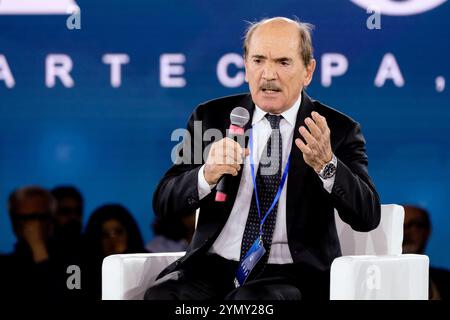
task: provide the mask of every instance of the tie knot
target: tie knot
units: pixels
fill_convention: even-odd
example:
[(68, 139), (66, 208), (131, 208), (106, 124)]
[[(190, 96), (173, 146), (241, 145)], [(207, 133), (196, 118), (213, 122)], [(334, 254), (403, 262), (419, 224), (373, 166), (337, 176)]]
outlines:
[(272, 115), (268, 113), (267, 112), (266, 117), (270, 124), (272, 129), (279, 129), (280, 119), (281, 121), (282, 116), (278, 115)]

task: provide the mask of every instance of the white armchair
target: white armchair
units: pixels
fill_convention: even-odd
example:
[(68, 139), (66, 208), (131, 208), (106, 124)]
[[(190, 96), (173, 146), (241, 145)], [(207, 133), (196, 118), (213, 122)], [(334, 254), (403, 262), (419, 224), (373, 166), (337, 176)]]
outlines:
[[(376, 229), (367, 233), (355, 232), (346, 224), (342, 222), (336, 212), (336, 225), (341, 245), (343, 256), (334, 260), (331, 267), (330, 286), (330, 299), (334, 300), (351, 299), (384, 300), (399, 299), (412, 299), (417, 300), (428, 299), (428, 275), (429, 261), (427, 256), (421, 255), (401, 254), (402, 249), (404, 208), (397, 205), (382, 205), (380, 226)], [(121, 300), (142, 299), (147, 288), (151, 286), (158, 274), (169, 264), (184, 255), (184, 252), (170, 253), (126, 254), (108, 256), (103, 260), (102, 275), (102, 299), (107, 300)]]
[(398, 205), (381, 205), (381, 220), (379, 226), (371, 232), (357, 232), (352, 230), (350, 226), (341, 221), (336, 211), (336, 225), (341, 246), (343, 256), (335, 259), (331, 265), (330, 286), (330, 300), (428, 300), (428, 279), (429, 259), (426, 255), (402, 254), (403, 229), (404, 211), (403, 207)]

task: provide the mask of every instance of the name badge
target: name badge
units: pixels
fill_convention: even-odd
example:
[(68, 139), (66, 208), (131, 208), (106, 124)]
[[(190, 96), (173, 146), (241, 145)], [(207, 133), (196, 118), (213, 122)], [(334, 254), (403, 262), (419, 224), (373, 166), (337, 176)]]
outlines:
[(250, 273), (257, 263), (263, 257), (266, 252), (261, 238), (257, 238), (240, 263), (236, 273), (236, 276), (234, 280), (235, 287), (239, 287), (243, 285), (248, 277)]

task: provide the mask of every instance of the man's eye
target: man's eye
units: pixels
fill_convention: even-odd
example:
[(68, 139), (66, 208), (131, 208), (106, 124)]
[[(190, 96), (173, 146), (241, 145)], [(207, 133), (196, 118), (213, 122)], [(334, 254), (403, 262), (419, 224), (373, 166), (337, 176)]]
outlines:
[(285, 61), (281, 61), (280, 64), (283, 66), (289, 66), (290, 65), (289, 62)]
[(254, 59), (254, 61), (253, 59), (254, 63), (259, 64), (261, 63), (261, 59)]

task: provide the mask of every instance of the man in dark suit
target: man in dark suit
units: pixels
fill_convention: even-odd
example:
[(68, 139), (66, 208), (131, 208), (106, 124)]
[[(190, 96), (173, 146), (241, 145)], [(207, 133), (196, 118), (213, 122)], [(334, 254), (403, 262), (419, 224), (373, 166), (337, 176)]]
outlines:
[[(160, 182), (154, 195), (153, 206), (157, 215), (169, 217), (183, 216), (199, 208), (197, 227), (190, 247), (186, 255), (164, 270), (153, 287), (147, 290), (145, 299), (289, 299), (328, 298), (329, 272), (332, 261), (341, 254), (333, 213), (337, 209), (341, 219), (359, 231), (369, 231), (377, 227), (380, 219), (380, 205), (378, 195), (367, 171), (368, 160), (365, 151), (365, 142), (358, 123), (347, 116), (308, 97), (304, 89), (311, 81), (315, 67), (309, 25), (284, 18), (264, 19), (250, 26), (244, 40), (245, 79), (249, 83), (250, 93), (213, 100), (198, 106), (191, 116), (188, 125), (188, 132), (178, 162), (170, 168)], [(246, 142), (245, 149), (230, 138), (203, 141), (195, 128), (220, 130), (223, 138), (230, 123), (229, 114), (237, 105), (249, 110), (250, 120), (245, 127), (247, 134), (251, 127), (252, 143)], [(215, 202), (215, 186), (224, 175), (232, 176), (226, 202)], [(199, 161), (197, 155), (207, 154), (207, 158)]]

